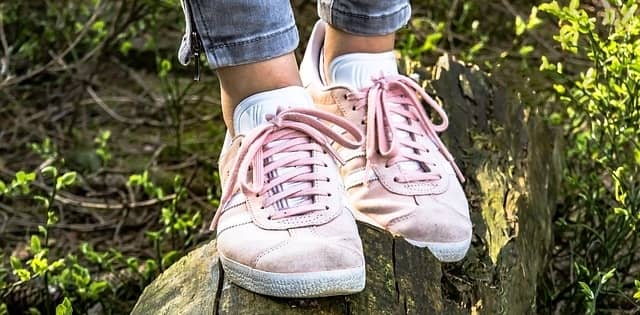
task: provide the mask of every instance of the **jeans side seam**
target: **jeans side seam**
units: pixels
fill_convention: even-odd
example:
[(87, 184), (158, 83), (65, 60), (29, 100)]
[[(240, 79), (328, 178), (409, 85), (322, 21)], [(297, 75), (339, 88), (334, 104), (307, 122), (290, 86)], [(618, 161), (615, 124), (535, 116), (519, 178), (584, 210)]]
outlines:
[[(202, 22), (207, 38), (208, 42), (212, 38), (213, 38), (210, 32), (209, 31), (210, 29), (206, 21), (208, 19), (205, 19), (200, 5), (199, 5), (194, 6), (197, 7), (198, 11), (199, 18), (198, 20)], [(218, 61), (214, 54), (210, 54), (210, 56), (214, 59), (213, 63), (217, 65)], [(197, 19), (195, 24), (194, 22), (197, 29)], [(196, 30), (197, 33), (200, 30)], [(202, 40), (202, 35), (201, 37), (201, 42)], [(194, 18), (193, 16), (192, 19)]]

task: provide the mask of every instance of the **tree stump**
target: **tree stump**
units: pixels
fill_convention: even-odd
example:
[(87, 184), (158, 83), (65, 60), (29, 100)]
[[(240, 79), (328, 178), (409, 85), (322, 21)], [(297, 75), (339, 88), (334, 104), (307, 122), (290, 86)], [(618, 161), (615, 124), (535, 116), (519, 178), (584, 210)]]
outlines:
[(367, 288), (359, 294), (315, 299), (287, 299), (262, 296), (245, 290), (227, 281), (218, 262), (214, 239), (193, 251), (169, 268), (145, 289), (131, 314), (427, 314), (535, 314), (537, 287), (551, 242), (551, 219), (557, 188), (559, 169), (556, 135), (544, 122), (534, 109), (525, 109), (480, 71), (445, 56), (432, 69), (409, 69), (428, 79), (426, 88), (441, 100), (450, 117), (451, 125), (443, 137), (467, 177), (465, 188), (471, 204), (474, 235), (471, 250), (461, 263), (441, 264), (425, 249), (419, 249), (374, 227), (359, 223), (366, 258)]

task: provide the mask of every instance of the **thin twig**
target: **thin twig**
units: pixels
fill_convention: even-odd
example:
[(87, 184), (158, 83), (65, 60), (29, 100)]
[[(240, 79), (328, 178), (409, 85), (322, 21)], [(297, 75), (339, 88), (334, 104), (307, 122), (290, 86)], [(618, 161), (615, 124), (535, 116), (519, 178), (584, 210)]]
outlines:
[(145, 122), (141, 119), (134, 119), (125, 117), (119, 114), (110, 108), (95, 92), (91, 86), (87, 86), (86, 90), (98, 106), (106, 112), (110, 116), (114, 119), (120, 122), (125, 123), (139, 125), (143, 124)]
[(112, 109), (99, 97), (95, 91), (91, 86), (87, 86), (86, 90), (96, 104), (111, 117), (116, 120), (120, 122), (135, 125), (147, 125), (155, 127), (165, 127), (166, 125), (159, 122), (152, 121), (148, 121), (144, 119), (140, 118), (131, 118), (125, 117), (121, 115)]

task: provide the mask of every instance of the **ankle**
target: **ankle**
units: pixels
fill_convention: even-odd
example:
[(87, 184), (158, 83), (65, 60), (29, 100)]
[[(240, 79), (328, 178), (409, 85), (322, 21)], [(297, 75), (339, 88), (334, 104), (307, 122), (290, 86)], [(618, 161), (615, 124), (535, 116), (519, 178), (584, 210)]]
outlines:
[(233, 130), (233, 113), (236, 106), (245, 99), (252, 95), (264, 92), (292, 86), (302, 86), (295, 57), (292, 53), (286, 55), (267, 60), (249, 64), (221, 68), (217, 70), (220, 83), (221, 95), (221, 102), (225, 124), (229, 130)]
[[(354, 53), (383, 53), (392, 51), (394, 47), (395, 33), (378, 36), (364, 36), (347, 33), (327, 24), (324, 42), (323, 56), (321, 59), (323, 62), (322, 69), (325, 74), (329, 74), (329, 68), (332, 62), (337, 58), (344, 55)], [(331, 80), (329, 75), (327, 75), (327, 80)], [(332, 82), (324, 82), (328, 84)]]

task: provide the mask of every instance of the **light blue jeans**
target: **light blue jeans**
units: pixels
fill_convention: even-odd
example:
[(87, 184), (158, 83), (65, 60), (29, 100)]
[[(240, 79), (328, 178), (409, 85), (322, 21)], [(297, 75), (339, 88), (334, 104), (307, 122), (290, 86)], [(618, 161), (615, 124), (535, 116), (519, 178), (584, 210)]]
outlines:
[[(298, 46), (299, 38), (291, 5), (289, 0), (181, 0), (186, 20), (186, 31), (179, 53), (180, 63), (187, 64), (193, 55), (205, 53), (212, 68), (217, 68), (254, 62), (274, 58), (291, 52)], [(406, 24), (411, 14), (410, 0), (317, 0), (318, 15), (323, 20), (333, 26), (346, 32), (361, 35), (385, 35), (396, 31)]]

